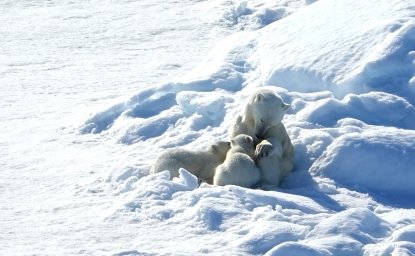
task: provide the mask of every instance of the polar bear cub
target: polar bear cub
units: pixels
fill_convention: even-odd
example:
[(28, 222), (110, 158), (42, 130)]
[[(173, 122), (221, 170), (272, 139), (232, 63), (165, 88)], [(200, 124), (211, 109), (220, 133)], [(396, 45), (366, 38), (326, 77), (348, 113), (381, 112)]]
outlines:
[(160, 154), (155, 160), (150, 169), (150, 174), (161, 172), (166, 170), (170, 171), (171, 179), (179, 176), (179, 169), (183, 168), (203, 181), (212, 185), (216, 167), (224, 162), (226, 155), (230, 148), (230, 142), (220, 141), (210, 146), (209, 150), (201, 151), (203, 150), (193, 151), (182, 148), (171, 148)]
[(225, 160), (223, 164), (219, 165), (216, 169), (213, 184), (222, 186), (227, 185), (236, 185), (249, 188), (259, 182), (260, 178), (260, 170), (257, 168), (253, 159), (255, 158), (255, 147), (254, 142), (252, 137), (244, 134), (240, 134), (231, 140), (231, 148), (228, 152)]

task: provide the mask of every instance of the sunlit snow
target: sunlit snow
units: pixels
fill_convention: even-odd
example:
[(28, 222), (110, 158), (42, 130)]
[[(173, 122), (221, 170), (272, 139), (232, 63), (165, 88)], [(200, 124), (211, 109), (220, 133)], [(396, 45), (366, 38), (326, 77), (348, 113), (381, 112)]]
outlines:
[[(6, 1), (0, 3), (0, 85), (3, 93), (0, 144), (0, 255), (301, 255), (415, 255), (415, 5), (412, 1), (340, 0), (301, 1), (297, 0), (207, 1), (93, 1), (32, 2)], [(278, 189), (249, 189), (231, 185), (219, 187), (201, 183), (183, 168), (179, 176), (171, 180), (168, 171), (147, 175), (152, 161), (167, 148), (182, 147), (192, 150), (203, 149), (220, 140), (227, 140), (232, 123), (252, 91), (259, 86), (265, 86), (276, 92), (291, 106), (283, 121), (295, 148), (295, 168)]]

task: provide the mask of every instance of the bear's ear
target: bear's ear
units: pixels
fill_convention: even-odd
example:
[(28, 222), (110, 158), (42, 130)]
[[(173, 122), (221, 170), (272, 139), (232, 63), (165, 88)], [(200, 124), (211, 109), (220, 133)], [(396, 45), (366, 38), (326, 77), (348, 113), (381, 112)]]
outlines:
[(285, 111), (289, 109), (290, 108), (290, 104), (282, 103), (282, 109)]
[(211, 145), (211, 150), (213, 153), (217, 153), (218, 151), (218, 146), (216, 145)]
[(250, 144), (254, 142), (253, 141), (252, 137), (248, 136), (246, 136), (246, 142)]
[(262, 101), (264, 98), (265, 97), (261, 94), (257, 94), (255, 98), (255, 101)]

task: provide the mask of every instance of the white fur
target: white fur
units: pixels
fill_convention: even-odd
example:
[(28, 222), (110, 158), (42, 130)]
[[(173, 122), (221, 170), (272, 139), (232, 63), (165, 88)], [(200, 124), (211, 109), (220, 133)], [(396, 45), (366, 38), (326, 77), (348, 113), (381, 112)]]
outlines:
[(255, 146), (252, 137), (245, 135), (239, 135), (231, 140), (231, 148), (228, 152), (225, 159), (224, 163), (218, 166), (215, 173), (214, 180), (214, 185), (218, 185), (222, 186), (227, 185), (236, 185), (244, 187), (251, 187), (260, 181), (260, 172), (258, 168), (257, 168), (253, 159), (255, 156)]
[(284, 103), (281, 97), (268, 89), (258, 89), (248, 100), (243, 115), (238, 116), (233, 127), (231, 134), (231, 139), (240, 134), (246, 134), (253, 137), (256, 143), (256, 153), (258, 166), (261, 171), (261, 182), (265, 185), (271, 185), (278, 186), (282, 180), (293, 170), (294, 151), (293, 146), (282, 121), (285, 111), (289, 108), (288, 104)]
[(222, 164), (230, 147), (230, 142), (218, 142), (205, 151), (193, 151), (182, 148), (172, 148), (167, 150), (158, 156), (154, 162), (150, 170), (150, 173), (158, 173), (166, 170), (170, 171), (171, 180), (174, 177), (178, 177), (180, 168), (183, 168), (205, 182), (212, 184), (215, 169), (218, 165)]

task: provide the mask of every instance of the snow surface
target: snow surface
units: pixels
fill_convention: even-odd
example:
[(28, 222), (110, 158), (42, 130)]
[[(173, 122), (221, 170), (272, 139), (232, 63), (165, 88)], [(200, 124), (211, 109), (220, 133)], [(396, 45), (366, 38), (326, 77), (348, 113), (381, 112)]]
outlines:
[[(145, 1), (70, 2), (45, 4), (4, 2), (0, 17), (3, 25), (0, 31), (4, 45), (1, 49), (0, 80), (5, 100), (0, 103), (2, 107), (1, 165), (0, 254), (11, 255), (285, 255), (415, 255), (415, 89), (415, 4), (410, 1), (341, 0), (297, 1), (190, 1), (182, 4), (175, 1)], [(292, 105), (283, 121), (295, 147), (295, 169), (284, 181), (281, 187), (273, 190), (249, 189), (233, 186), (217, 187), (203, 184), (199, 187), (196, 178), (183, 169), (179, 178), (171, 180), (168, 172), (147, 175), (151, 161), (164, 149), (179, 146), (195, 149), (205, 148), (216, 141), (227, 139), (234, 117), (240, 112), (248, 95), (258, 86), (268, 86)]]

